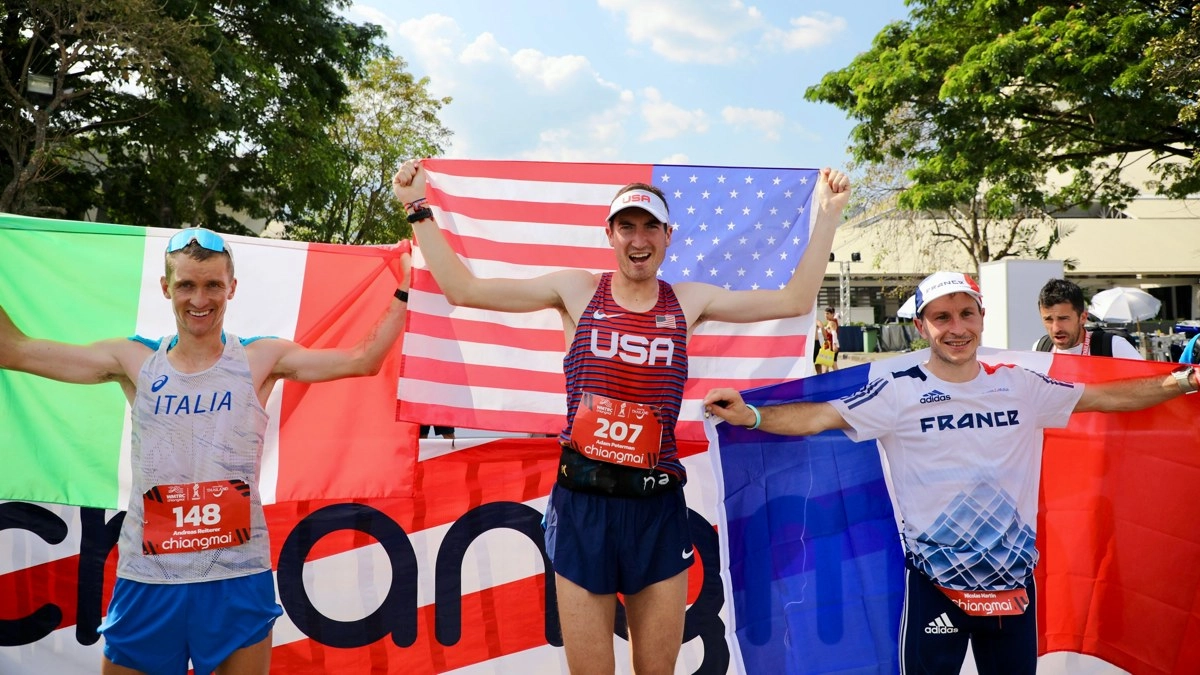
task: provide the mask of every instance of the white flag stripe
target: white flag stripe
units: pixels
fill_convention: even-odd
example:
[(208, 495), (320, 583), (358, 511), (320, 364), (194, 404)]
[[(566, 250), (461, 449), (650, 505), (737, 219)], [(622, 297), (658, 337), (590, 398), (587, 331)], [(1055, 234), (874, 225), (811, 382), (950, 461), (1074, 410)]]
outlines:
[[(427, 358), (442, 361), (455, 361), (470, 365), (503, 368), (510, 368), (517, 364), (524, 370), (561, 375), (563, 354), (559, 351), (528, 350), (510, 347), (498, 351), (493, 344), (430, 337), (426, 335), (413, 334), (406, 337), (405, 352), (410, 357)], [(789, 380), (803, 376), (806, 371), (802, 360), (792, 356), (775, 357), (691, 356), (689, 360), (689, 378), (721, 379), (766, 378), (776, 377), (781, 373), (786, 373)]]
[[(557, 311), (549, 309), (525, 313), (504, 312), (466, 307), (456, 307), (449, 304), (441, 294), (416, 290), (412, 290), (409, 297), (415, 302), (417, 294), (421, 296), (421, 305), (428, 314), (486, 323), (512, 328), (562, 331), (562, 321)], [(695, 329), (694, 335), (720, 336), (718, 335), (768, 337), (797, 335), (811, 325), (813, 313), (798, 317), (740, 324), (712, 321), (706, 322)], [(565, 354), (565, 345), (559, 351), (560, 355)]]
[(446, 212), (439, 207), (434, 207), (434, 215), (440, 226), (464, 236), (483, 238), (505, 244), (529, 245), (537, 243), (552, 242), (558, 246), (568, 246), (586, 249), (611, 249), (605, 234), (605, 225), (603, 221), (595, 223), (580, 223), (581, 227), (565, 227), (561, 224), (556, 224), (478, 219), (459, 213)]
[(562, 365), (563, 353), (559, 352), (521, 349), (513, 347), (496, 348), (494, 344), (463, 341), (431, 337), (414, 333), (405, 337), (404, 351), (408, 357), (432, 358), (442, 361), (452, 361), (474, 365), (511, 368), (518, 365), (523, 370), (562, 374)]
[(610, 203), (620, 188), (624, 187), (624, 183), (615, 184), (539, 181), (487, 178), (436, 172), (428, 172), (429, 182), (447, 194), (479, 199), (559, 204), (606, 205)]
[(550, 393), (533, 390), (454, 385), (408, 377), (400, 381), (399, 389), (401, 400), (411, 396), (409, 387), (423, 395), (422, 400), (436, 401), (438, 405), (456, 408), (489, 411), (513, 410), (519, 403), (518, 411), (563, 416), (565, 423), (565, 393), (559, 392)]

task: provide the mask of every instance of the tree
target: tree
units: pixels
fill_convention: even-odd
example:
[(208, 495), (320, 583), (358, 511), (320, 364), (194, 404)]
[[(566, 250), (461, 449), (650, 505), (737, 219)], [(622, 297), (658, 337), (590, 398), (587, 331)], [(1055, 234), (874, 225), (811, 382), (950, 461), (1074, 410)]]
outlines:
[[(1096, 200), (1119, 205), (1138, 191), (1121, 181), (1121, 168), (1132, 153), (1149, 152), (1162, 160), (1155, 167), (1161, 181), (1154, 187), (1165, 195), (1182, 196), (1200, 189), (1200, 167), (1195, 162), (1200, 123), (1182, 113), (1196, 98), (1194, 72), (1158, 68), (1156, 54), (1195, 47), (1187, 38), (1194, 10), (1169, 1), (1104, 0), (1085, 3), (1042, 3), (1017, 0), (914, 0), (909, 20), (890, 24), (875, 39), (872, 48), (806, 91), (808, 100), (829, 102), (848, 112), (858, 122), (852, 133), (852, 153), (859, 162), (877, 162), (889, 157), (911, 159), (910, 186), (899, 196), (899, 205), (911, 210), (942, 213), (953, 218), (953, 227), (971, 243), (977, 263), (998, 257), (982, 230), (987, 220), (1013, 222)], [(1180, 85), (1171, 91), (1153, 82), (1174, 76)]]
[(211, 63), (207, 53), (196, 45), (201, 28), (189, 17), (163, 17), (152, 0), (61, 0), (54, 2), (32, 0), (28, 2), (0, 4), (3, 21), (0, 31), (0, 151), (3, 155), (0, 165), (0, 211), (64, 216), (87, 207), (72, 188), (91, 184), (88, 174), (74, 162), (86, 136), (134, 124), (151, 114), (147, 99), (173, 86), (194, 90), (193, 100), (213, 99), (202, 86), (211, 76)]
[[(1000, 217), (991, 213), (982, 199), (977, 198), (942, 209), (912, 207), (904, 197), (913, 187), (909, 176), (916, 170), (915, 161), (909, 158), (886, 157), (878, 162), (851, 165), (850, 170), (854, 177), (855, 195), (849, 209), (854, 209), (856, 218), (878, 229), (876, 240), (886, 242), (886, 246), (870, 252), (872, 265), (877, 269), (903, 267), (902, 260), (906, 260), (917, 269), (959, 269), (969, 266), (977, 275), (980, 263), (1012, 257), (1046, 259), (1062, 234), (1052, 219), (1043, 211), (1035, 209), (1019, 210)], [(910, 279), (896, 278), (896, 287), (906, 293), (911, 291)]]
[(206, 86), (220, 96), (197, 102), (194, 89), (179, 87), (155, 98), (155, 115), (141, 124), (95, 139), (90, 147), (103, 164), (100, 206), (107, 219), (157, 226), (203, 225), (226, 231), (242, 231), (240, 223), (248, 218), (266, 219), (282, 208), (276, 197), (318, 194), (324, 189), (326, 175), (309, 173), (315, 159), (337, 154), (325, 133), (325, 126), (340, 112), (349, 89), (345, 78), (358, 75), (368, 60), (386, 50), (378, 43), (383, 33), (378, 26), (352, 24), (334, 12), (349, 0), (277, 0), (267, 3), (250, 0), (165, 0), (164, 13), (189, 13), (204, 28), (200, 43), (213, 60), (213, 76)]
[(437, 120), (440, 109), (451, 102), (450, 98), (432, 98), (427, 91), (428, 78), (415, 79), (407, 70), (407, 63), (400, 57), (384, 57), (369, 62), (363, 77), (350, 80), (351, 91), (344, 109), (326, 129), (333, 152), (322, 156), (325, 168), (310, 167), (323, 175), (327, 189), (307, 200), (295, 197), (277, 200), (294, 206), (279, 212), (279, 217), (288, 222), (287, 237), (305, 240), (354, 244), (385, 243), (412, 236), (404, 209), (395, 203), (390, 182), (394, 173), (405, 159), (438, 156), (452, 133)]
[[(266, 217), (280, 207), (269, 200), (282, 180), (297, 180), (299, 169), (309, 158), (333, 152), (324, 128), (339, 111), (349, 90), (345, 77), (358, 75), (369, 58), (384, 53), (379, 26), (351, 24), (335, 12), (349, 0), (157, 0), (29, 0), (4, 4), (4, 78), (5, 119), (3, 148), (9, 157), (0, 175), (9, 185), (0, 209), (42, 213), (53, 207), (46, 192), (30, 191), (32, 185), (52, 178), (60, 193), (64, 181), (78, 184), (78, 208), (96, 207), (99, 219), (156, 226), (204, 225), (225, 231), (243, 231), (240, 220)], [(31, 68), (59, 74), (51, 99), (43, 101), (27, 93), (26, 74)], [(316, 190), (321, 183), (303, 175), (298, 180)]]

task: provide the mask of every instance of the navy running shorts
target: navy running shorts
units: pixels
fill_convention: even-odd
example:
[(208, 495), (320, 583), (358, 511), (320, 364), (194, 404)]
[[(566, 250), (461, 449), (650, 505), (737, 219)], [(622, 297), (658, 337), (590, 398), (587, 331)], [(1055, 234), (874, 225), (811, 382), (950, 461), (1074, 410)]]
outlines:
[(1022, 615), (1006, 616), (971, 616), (955, 605), (930, 579), (910, 565), (906, 565), (904, 609), (901, 619), (900, 639), (901, 673), (945, 673), (957, 675), (961, 670), (969, 641), (979, 675), (1034, 675), (1037, 663), (1037, 632), (1035, 589), (1032, 579), (1026, 588), (1029, 604)]
[(544, 521), (546, 550), (556, 573), (592, 593), (604, 595), (618, 593), (632, 595), (651, 585), (671, 578), (690, 567), (695, 562), (695, 551), (688, 528), (687, 509), (682, 488), (654, 496), (629, 498), (593, 494), (571, 490), (555, 484), (552, 490)]
[(105, 640), (104, 655), (115, 664), (148, 673), (175, 673), (186, 675), (190, 658), (197, 674), (209, 674), (236, 650), (256, 644), (266, 638), (283, 609), (276, 603), (274, 580), (270, 570), (252, 575), (221, 580), (175, 584), (152, 584), (117, 578), (106, 617), (99, 629)]

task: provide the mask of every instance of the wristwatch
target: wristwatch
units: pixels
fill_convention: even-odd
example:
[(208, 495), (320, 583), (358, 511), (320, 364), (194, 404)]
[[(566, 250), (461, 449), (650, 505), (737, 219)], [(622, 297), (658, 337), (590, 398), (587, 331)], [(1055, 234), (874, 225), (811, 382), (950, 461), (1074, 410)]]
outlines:
[(1197, 392), (1200, 388), (1193, 382), (1192, 377), (1194, 370), (1193, 365), (1187, 365), (1173, 371), (1171, 373), (1180, 389), (1185, 394), (1191, 394)]

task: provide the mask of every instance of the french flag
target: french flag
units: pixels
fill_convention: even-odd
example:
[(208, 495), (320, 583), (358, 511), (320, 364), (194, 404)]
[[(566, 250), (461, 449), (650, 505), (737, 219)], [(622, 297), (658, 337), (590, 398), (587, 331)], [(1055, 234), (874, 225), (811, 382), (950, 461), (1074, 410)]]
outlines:
[[(898, 673), (898, 633), (903, 594), (903, 551), (887, 482), (885, 457), (875, 442), (853, 443), (839, 430), (808, 437), (784, 437), (719, 423), (709, 430), (720, 508), (724, 587), (732, 618), (728, 637), (738, 671), (750, 673)], [(1200, 503), (1193, 497), (1200, 484), (1200, 396), (1179, 398), (1140, 412), (1075, 414), (1067, 428), (1046, 430), (1038, 523), (1039, 655), (1063, 652), (1088, 655), (1131, 673), (1200, 673)], [(745, 392), (746, 401), (755, 405), (828, 400), (853, 394), (871, 380), (925, 361), (927, 350)], [(1014, 363), (1065, 381), (1088, 383), (1166, 374), (1173, 364), (1028, 352), (980, 351), (986, 363)]]

